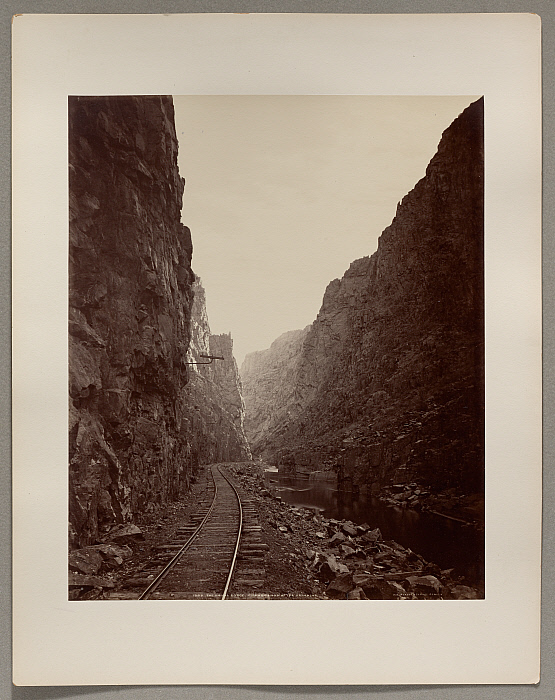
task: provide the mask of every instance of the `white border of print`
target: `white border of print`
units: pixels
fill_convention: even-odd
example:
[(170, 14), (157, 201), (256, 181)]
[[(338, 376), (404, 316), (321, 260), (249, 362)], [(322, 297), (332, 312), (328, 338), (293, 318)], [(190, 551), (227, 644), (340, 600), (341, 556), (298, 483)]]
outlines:
[[(14, 298), (14, 682), (24, 685), (163, 684), (318, 684), (533, 683), (538, 681), (541, 494), (541, 322), (540, 247), (541, 238), (540, 21), (532, 14), (352, 15), (198, 15), (27, 15), (15, 17), (13, 30)], [(227, 601), (127, 601), (71, 603), (67, 599), (67, 94), (485, 94), (486, 134), (486, 599), (482, 601)]]

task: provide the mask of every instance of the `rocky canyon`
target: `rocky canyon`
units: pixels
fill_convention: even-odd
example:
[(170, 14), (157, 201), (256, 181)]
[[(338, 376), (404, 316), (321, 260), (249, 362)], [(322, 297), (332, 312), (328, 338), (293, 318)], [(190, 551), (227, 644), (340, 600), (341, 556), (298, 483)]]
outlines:
[[(210, 335), (204, 304), (204, 293), (191, 268), (192, 243), (190, 230), (180, 222), (184, 182), (177, 167), (177, 144), (172, 97), (69, 97), (69, 536), (72, 549), (101, 542), (108, 532), (146, 513), (153, 513), (188, 491), (200, 462), (248, 457), (249, 453), (242, 427), (243, 406), (230, 336)], [(202, 352), (225, 358), (210, 367), (192, 364)]]
[(247, 436), (254, 454), (278, 465), (285, 472), (333, 471), (344, 486), (372, 494), (397, 484), (410, 484), (437, 492), (451, 488), (455, 494), (482, 494), (484, 485), (484, 280), (483, 257), (484, 213), (483, 99), (472, 103), (445, 131), (424, 176), (399, 204), (394, 219), (380, 237), (377, 252), (354, 261), (344, 275), (328, 284), (317, 319), (307, 328), (281, 335), (268, 350), (247, 355), (241, 369), (245, 400)]
[[(265, 350), (247, 355), (239, 372), (234, 356), (232, 335), (212, 333), (206, 304), (210, 296), (193, 270), (193, 237), (181, 220), (186, 185), (179, 170), (174, 104), (170, 96), (69, 97), (69, 445), (69, 599), (144, 599), (179, 558), (182, 571), (167, 597), (219, 595), (203, 584), (225, 573), (214, 568), (228, 547), (237, 596), (368, 599), (483, 598), (483, 542), (484, 436), (483, 101), (472, 103), (445, 131), (424, 176), (400, 202), (393, 221), (382, 233), (375, 253), (354, 261), (341, 278), (328, 283), (317, 318), (307, 327), (282, 334)], [(199, 545), (207, 521), (205, 545)]]

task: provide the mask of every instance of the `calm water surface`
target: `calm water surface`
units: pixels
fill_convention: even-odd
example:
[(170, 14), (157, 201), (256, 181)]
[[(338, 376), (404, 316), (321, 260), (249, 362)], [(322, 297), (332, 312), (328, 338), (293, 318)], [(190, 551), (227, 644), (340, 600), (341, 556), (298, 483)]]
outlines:
[(328, 518), (345, 519), (361, 524), (367, 522), (372, 528), (379, 527), (385, 540), (394, 540), (405, 547), (409, 547), (427, 560), (437, 564), (442, 568), (455, 568), (458, 573), (465, 576), (469, 583), (480, 584), (484, 576), (484, 534), (462, 524), (427, 512), (419, 512), (406, 508), (390, 506), (373, 497), (365, 498), (348, 493), (339, 493), (335, 485), (325, 482), (284, 476), (274, 472), (266, 472), (265, 479), (269, 489), (290, 504), (313, 509)]

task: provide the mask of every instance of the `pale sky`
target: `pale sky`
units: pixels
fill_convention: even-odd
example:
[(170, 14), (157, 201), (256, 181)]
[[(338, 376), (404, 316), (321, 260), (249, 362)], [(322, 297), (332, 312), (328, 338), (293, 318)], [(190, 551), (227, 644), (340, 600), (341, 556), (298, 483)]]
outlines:
[(327, 283), (342, 276), (353, 260), (375, 252), (380, 234), (392, 222), (398, 202), (415, 186), (436, 150), (443, 131), (477, 96), (422, 97), (336, 96), (174, 96), (180, 172), (186, 181), (181, 220), (191, 229), (193, 242), (193, 269), (201, 278), (206, 291), (209, 322), (213, 333), (232, 332), (235, 356), (239, 367), (246, 353), (267, 348), (283, 332), (305, 327), (317, 317)]

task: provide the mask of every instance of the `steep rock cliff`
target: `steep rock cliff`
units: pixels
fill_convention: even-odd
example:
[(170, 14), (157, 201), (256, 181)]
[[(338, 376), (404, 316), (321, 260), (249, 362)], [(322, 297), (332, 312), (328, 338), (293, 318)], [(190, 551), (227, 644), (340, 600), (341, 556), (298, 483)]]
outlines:
[[(352, 263), (342, 279), (329, 283), (318, 316), (297, 347), (299, 351), (277, 359), (270, 350), (245, 363), (242, 370), (246, 401), (248, 434), (260, 455), (299, 470), (333, 467), (341, 478), (375, 491), (390, 482), (417, 481), (438, 489), (451, 486), (461, 491), (480, 491), (483, 487), (484, 450), (483, 223), (483, 100), (470, 105), (446, 130), (425, 175), (399, 205), (393, 222), (381, 235), (376, 253)], [(266, 396), (279, 398), (279, 407), (266, 405)], [(283, 396), (276, 385), (289, 375)]]
[(274, 444), (281, 434), (288, 430), (291, 412), (302, 410), (303, 397), (298, 394), (297, 374), (301, 358), (302, 345), (310, 329), (308, 325), (305, 329), (287, 332), (278, 337), (267, 350), (250, 353), (245, 358), (241, 367), (241, 374), (245, 404), (249, 407), (248, 413), (245, 417), (245, 430), (252, 450), (256, 453), (263, 453)]
[(187, 420), (188, 432), (191, 445), (191, 453), (190, 458), (193, 464), (226, 461), (243, 461), (251, 458), (250, 450), (243, 430), (244, 408), (241, 385), (236, 362), (233, 355), (233, 345), (231, 335), (226, 334), (216, 335), (211, 334), (206, 310), (206, 295), (198, 276), (193, 286), (194, 296), (191, 323), (192, 336), (188, 356), (188, 362), (201, 363), (208, 362), (202, 355), (221, 356), (224, 360), (215, 360), (210, 364), (190, 364), (190, 379), (186, 392), (188, 405)]
[(69, 189), (70, 193), (69, 288), (69, 391), (70, 395), (69, 450), (70, 543), (75, 547), (90, 544), (113, 524), (131, 520), (134, 514), (151, 511), (188, 488), (191, 475), (186, 422), (187, 397), (184, 392), (188, 377), (186, 356), (189, 344), (193, 275), (191, 269), (192, 244), (189, 230), (179, 222), (184, 184), (179, 174), (172, 97), (70, 97), (69, 102)]

